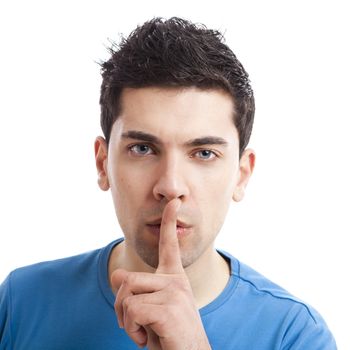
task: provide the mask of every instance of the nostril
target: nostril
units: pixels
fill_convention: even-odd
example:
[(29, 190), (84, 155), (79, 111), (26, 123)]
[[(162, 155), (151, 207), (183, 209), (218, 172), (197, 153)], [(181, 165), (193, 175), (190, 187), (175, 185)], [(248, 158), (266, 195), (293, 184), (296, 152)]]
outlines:
[(188, 187), (183, 179), (176, 179), (165, 176), (161, 176), (163, 177), (158, 178), (156, 183), (154, 184), (153, 191), (153, 195), (157, 200), (161, 200), (165, 198), (169, 201), (174, 198), (178, 198), (182, 201), (189, 193)]

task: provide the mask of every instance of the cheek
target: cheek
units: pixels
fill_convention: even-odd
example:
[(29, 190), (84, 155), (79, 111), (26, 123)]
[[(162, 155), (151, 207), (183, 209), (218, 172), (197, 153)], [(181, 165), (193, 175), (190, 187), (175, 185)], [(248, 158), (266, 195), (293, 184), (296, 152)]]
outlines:
[(213, 168), (206, 171), (203, 171), (196, 176), (196, 182), (193, 182), (200, 191), (202, 199), (208, 201), (211, 206), (218, 201), (221, 202), (222, 200), (227, 201), (227, 198), (232, 198), (232, 196), (236, 180), (235, 177), (235, 172), (233, 167), (220, 167), (220, 169)]
[(145, 203), (145, 199), (147, 195), (145, 191), (145, 181), (140, 181), (139, 177), (132, 173), (125, 171), (124, 172), (122, 167), (119, 167), (118, 172), (114, 172), (111, 188), (111, 192), (113, 199), (116, 215), (123, 232), (127, 237), (128, 233), (136, 231), (138, 222), (143, 210)]
[(119, 167), (119, 171), (115, 172), (115, 176), (113, 184), (113, 191), (117, 201), (123, 206), (128, 206), (134, 207), (138, 202), (140, 206), (142, 201), (145, 197), (147, 186), (147, 179), (141, 176), (137, 173), (128, 171), (122, 167)]
[(205, 224), (210, 231), (217, 233), (224, 221), (232, 199), (235, 182), (234, 172), (230, 169), (225, 169), (227, 170), (213, 173), (202, 174), (199, 178), (201, 180), (197, 182), (195, 189), (197, 199), (196, 201), (201, 208), (200, 210), (203, 214)]

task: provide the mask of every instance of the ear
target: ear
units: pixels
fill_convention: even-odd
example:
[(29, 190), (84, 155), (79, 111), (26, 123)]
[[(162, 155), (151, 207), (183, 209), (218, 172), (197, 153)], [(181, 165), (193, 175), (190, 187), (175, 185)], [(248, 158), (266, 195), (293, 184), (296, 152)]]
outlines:
[(255, 163), (255, 154), (253, 150), (251, 149), (246, 149), (243, 153), (240, 159), (238, 180), (234, 190), (233, 196), (233, 200), (237, 202), (241, 201), (243, 198), (245, 193), (245, 189), (251, 176), (254, 169)]
[(98, 174), (98, 184), (101, 189), (101, 190), (106, 191), (110, 188), (109, 183), (107, 169), (107, 164), (108, 148), (105, 139), (100, 136), (96, 138), (94, 145), (96, 166)]

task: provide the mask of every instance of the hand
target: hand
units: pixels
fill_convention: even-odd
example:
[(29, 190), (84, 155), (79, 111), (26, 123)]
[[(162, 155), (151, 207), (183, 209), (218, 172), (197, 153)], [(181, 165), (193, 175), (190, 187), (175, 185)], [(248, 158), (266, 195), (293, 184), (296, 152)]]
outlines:
[(181, 204), (180, 200), (174, 199), (168, 203), (164, 209), (161, 223), (159, 243), (159, 264), (155, 273), (128, 272), (121, 269), (116, 270), (112, 275), (112, 284), (118, 291), (115, 304), (115, 310), (117, 315), (119, 326), (124, 328), (127, 333), (139, 347), (147, 346), (151, 350), (182, 350), (186, 349), (193, 350), (202, 350), (211, 349), (197, 309), (190, 284), (182, 265), (179, 245), (176, 230), (177, 211)]

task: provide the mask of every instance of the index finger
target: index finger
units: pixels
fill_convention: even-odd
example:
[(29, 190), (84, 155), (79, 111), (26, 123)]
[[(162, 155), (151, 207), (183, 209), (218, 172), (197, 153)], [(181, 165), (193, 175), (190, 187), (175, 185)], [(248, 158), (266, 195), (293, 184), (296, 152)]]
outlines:
[(170, 201), (165, 207), (163, 212), (161, 225), (160, 229), (159, 248), (159, 262), (158, 267), (156, 273), (174, 274), (183, 273), (183, 269), (178, 239), (176, 230), (177, 226), (177, 211), (180, 209), (181, 201), (177, 198)]

